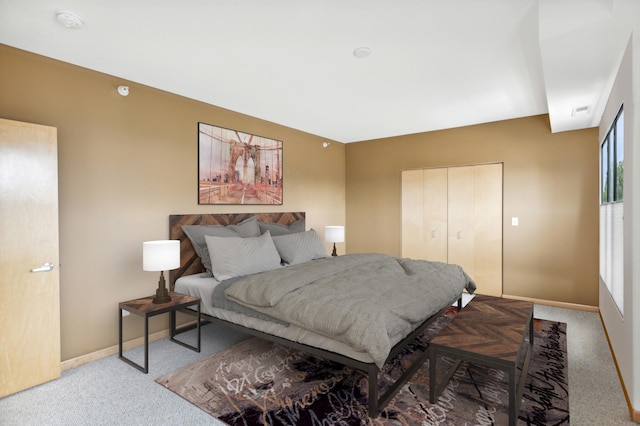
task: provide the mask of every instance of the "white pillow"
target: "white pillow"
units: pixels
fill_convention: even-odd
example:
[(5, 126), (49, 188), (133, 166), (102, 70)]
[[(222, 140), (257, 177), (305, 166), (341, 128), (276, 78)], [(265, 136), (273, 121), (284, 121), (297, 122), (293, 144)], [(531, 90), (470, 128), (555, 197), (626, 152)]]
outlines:
[(227, 237), (205, 236), (207, 247), (210, 255), (213, 275), (217, 280), (221, 281), (235, 277), (272, 270), (280, 267), (280, 258), (269, 232), (265, 232), (262, 236), (245, 238), (237, 237)]
[(328, 257), (327, 252), (314, 229), (307, 231), (272, 237), (274, 243), (280, 256), (285, 263), (292, 265), (306, 262), (320, 258)]

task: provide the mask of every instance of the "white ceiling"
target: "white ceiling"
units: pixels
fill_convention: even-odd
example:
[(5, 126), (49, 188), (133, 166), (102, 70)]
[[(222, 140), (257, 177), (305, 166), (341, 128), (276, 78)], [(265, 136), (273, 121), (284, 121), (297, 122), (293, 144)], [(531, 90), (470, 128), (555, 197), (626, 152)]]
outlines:
[[(251, 0), (0, 0), (0, 43), (122, 78), (345, 143), (549, 113), (552, 132), (597, 126), (631, 30), (640, 31), (640, 1), (632, 0)], [(82, 29), (67, 29), (56, 21), (56, 11), (72, 11), (83, 18)], [(371, 55), (359, 60), (352, 51), (363, 46), (371, 49)], [(589, 106), (587, 114), (572, 117), (572, 108)]]

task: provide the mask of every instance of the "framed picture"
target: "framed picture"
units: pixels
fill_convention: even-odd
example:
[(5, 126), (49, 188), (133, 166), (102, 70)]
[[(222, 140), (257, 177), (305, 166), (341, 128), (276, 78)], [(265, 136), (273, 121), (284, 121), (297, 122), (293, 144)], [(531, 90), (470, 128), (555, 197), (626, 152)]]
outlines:
[(247, 133), (206, 124), (199, 122), (198, 127), (198, 200), (199, 204), (263, 204), (283, 205), (282, 183), (283, 155), (283, 142)]

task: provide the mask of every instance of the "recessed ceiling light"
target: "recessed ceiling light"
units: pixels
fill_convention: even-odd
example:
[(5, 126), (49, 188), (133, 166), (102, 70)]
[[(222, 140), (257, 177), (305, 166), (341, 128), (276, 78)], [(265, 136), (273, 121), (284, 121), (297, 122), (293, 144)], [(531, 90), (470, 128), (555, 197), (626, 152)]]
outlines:
[(57, 21), (65, 27), (71, 29), (78, 29), (82, 28), (84, 24), (82, 18), (76, 14), (72, 12), (66, 11), (60, 11), (56, 13), (56, 17)]
[(358, 58), (364, 58), (368, 57), (371, 53), (371, 49), (367, 47), (358, 47), (360, 48), (356, 48), (353, 52), (353, 55)]

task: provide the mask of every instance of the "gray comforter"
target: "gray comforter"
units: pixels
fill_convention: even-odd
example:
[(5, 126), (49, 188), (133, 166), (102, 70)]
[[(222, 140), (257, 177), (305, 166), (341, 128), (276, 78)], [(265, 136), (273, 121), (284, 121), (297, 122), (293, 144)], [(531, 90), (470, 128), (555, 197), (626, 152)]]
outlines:
[(231, 285), (225, 292), (226, 296), (236, 302), (273, 317), (345, 343), (357, 351), (368, 353), (378, 366), (382, 367), (390, 352), (391, 348), (420, 324), (458, 298), (465, 288), (470, 292), (475, 291), (475, 284), (459, 266), (442, 263), (398, 258), (381, 254), (357, 254), (316, 260), (302, 264), (244, 277)]

